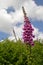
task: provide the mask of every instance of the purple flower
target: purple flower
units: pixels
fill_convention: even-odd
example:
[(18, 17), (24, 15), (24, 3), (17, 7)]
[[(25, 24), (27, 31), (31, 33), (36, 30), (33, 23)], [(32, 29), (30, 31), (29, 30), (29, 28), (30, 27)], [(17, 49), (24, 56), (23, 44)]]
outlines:
[(24, 22), (23, 33), (23, 38), (24, 42), (33, 46), (34, 45), (33, 41), (34, 36), (35, 37), (33, 34), (34, 29), (32, 27), (31, 23), (29, 21), (28, 17), (25, 16), (24, 18)]

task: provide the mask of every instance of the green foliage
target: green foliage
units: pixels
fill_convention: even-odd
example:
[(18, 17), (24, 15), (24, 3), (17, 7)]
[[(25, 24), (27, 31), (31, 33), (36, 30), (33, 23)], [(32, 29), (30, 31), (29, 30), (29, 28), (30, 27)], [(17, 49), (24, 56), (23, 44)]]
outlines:
[(7, 40), (6, 40), (2, 42), (0, 42), (0, 65), (43, 65), (43, 44), (41, 44), (41, 43), (36, 41), (34, 42), (35, 44), (31, 49), (31, 57), (30, 54), (30, 50), (29, 46), (28, 46), (20, 41), (20, 40), (16, 42), (11, 41)]

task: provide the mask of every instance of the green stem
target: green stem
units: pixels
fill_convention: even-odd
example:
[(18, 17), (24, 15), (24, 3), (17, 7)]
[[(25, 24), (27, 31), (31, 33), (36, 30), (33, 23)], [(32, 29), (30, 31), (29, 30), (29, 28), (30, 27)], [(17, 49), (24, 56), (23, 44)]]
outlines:
[[(30, 60), (31, 62), (31, 52), (32, 54), (31, 49), (31, 45), (29, 45), (30, 49), (29, 47), (30, 51), (29, 61)], [(32, 65), (32, 62), (29, 64)]]
[(31, 56), (31, 44), (30, 46), (30, 58)]
[(31, 45), (27, 45), (27, 51), (28, 49), (30, 53), (29, 54), (29, 59), (31, 63), (28, 65), (32, 65), (31, 58), (32, 49), (31, 51)]

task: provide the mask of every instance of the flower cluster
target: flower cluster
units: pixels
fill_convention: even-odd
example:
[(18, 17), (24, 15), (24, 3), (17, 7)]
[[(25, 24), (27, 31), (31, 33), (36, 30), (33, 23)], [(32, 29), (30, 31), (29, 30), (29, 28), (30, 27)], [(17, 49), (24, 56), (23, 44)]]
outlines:
[(23, 31), (24, 29), (23, 35), (23, 39), (25, 43), (32, 45), (34, 45), (33, 41), (34, 35), (32, 34), (34, 30), (31, 25), (30, 21), (29, 21), (28, 17), (25, 16), (24, 19), (24, 24)]

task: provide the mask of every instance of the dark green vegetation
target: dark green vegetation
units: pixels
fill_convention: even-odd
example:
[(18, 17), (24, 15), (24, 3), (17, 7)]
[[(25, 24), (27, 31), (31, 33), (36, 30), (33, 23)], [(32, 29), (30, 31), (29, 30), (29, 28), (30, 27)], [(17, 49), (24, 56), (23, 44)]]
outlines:
[(43, 65), (43, 44), (40, 44), (42, 43), (35, 41), (34, 43), (36, 44), (31, 48), (32, 52), (31, 50), (31, 56), (30, 58), (30, 53), (29, 46), (26, 46), (26, 44), (22, 43), (20, 40), (16, 42), (11, 41), (7, 40), (6, 40), (2, 42), (0, 42), (0, 65)]

